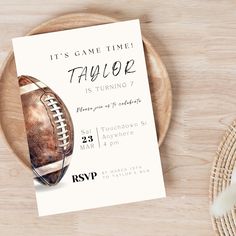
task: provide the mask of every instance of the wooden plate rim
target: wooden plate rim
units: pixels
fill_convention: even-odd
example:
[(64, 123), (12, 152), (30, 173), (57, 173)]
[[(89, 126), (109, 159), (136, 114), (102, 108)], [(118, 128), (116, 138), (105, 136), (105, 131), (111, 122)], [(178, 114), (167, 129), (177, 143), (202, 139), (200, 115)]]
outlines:
[[(168, 113), (168, 120), (165, 121), (162, 134), (159, 138), (159, 147), (163, 143), (164, 139), (165, 138), (170, 124), (172, 112), (172, 94), (171, 85), (167, 71), (164, 64), (161, 59), (158, 53), (146, 37), (142, 36), (143, 40), (145, 44), (149, 49), (152, 53), (154, 55), (159, 67), (163, 74), (164, 79), (165, 77), (165, 82), (168, 88), (168, 92), (167, 90), (169, 100), (168, 103), (168, 109), (167, 107)], [(86, 18), (91, 17), (95, 17), (98, 19), (103, 20), (107, 19), (107, 23), (117, 22), (118, 20), (112, 17), (100, 14), (94, 13), (69, 13), (71, 14), (67, 14), (53, 18), (42, 23), (35, 27), (27, 33), (26, 32), (26, 36), (32, 35), (35, 34), (41, 34), (36, 32), (40, 31), (44, 26), (48, 26), (53, 23), (65, 18), (65, 19), (71, 17), (77, 17), (81, 18), (86, 17)], [(0, 81), (8, 64), (11, 60), (14, 60), (13, 56), (13, 52), (11, 49), (8, 55), (2, 64), (1, 68), (0, 69)], [(14, 153), (14, 151), (11, 146), (5, 133), (3, 128), (2, 127), (2, 120), (0, 116), (0, 128), (3, 130), (2, 135), (10, 151), (11, 149)], [(99, 21), (98, 22), (98, 24), (101, 24)], [(27, 165), (28, 166), (26, 163), (22, 163)], [(89, 26), (84, 26), (87, 27)], [(19, 159), (22, 161), (20, 158)]]

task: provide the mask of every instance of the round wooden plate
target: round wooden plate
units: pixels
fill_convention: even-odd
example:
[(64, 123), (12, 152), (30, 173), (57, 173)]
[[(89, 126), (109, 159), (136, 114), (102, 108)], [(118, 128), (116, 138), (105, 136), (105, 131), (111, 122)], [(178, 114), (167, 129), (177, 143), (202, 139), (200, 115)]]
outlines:
[[(26, 137), (19, 91), (16, 75), (15, 63), (13, 54), (11, 51), (3, 66), (2, 72), (0, 75), (0, 123), (7, 142), (18, 158), (27, 166), (29, 166), (29, 160)], [(164, 139), (168, 129), (171, 117), (172, 103), (172, 93), (169, 78), (164, 65), (156, 52), (148, 40), (143, 37), (144, 46), (150, 86), (152, 100), (156, 125), (158, 136), (160, 146)], [(83, 13), (78, 13), (76, 14), (70, 14), (59, 17), (46, 22), (40, 25), (29, 32), (28, 35), (57, 31), (75, 28), (114, 22), (117, 20), (103, 15)]]

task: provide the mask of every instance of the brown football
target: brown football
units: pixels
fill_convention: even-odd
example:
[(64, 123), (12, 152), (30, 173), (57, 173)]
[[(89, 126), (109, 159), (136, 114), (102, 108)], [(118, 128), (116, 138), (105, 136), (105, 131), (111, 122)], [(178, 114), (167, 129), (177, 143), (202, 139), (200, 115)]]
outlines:
[(41, 183), (51, 186), (57, 184), (63, 177), (69, 165), (71, 157), (73, 151), (74, 139), (73, 124), (69, 113), (65, 105), (58, 95), (54, 92), (46, 85), (40, 81), (30, 76), (25, 76), (23, 75), (19, 77), (19, 83), (26, 130), (29, 149), (32, 169), (36, 179)]

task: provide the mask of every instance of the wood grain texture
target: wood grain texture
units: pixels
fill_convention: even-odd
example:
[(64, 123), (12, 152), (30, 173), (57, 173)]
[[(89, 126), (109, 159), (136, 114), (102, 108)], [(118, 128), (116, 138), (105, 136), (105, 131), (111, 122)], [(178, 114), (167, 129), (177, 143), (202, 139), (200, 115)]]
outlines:
[(161, 148), (161, 155), (168, 198), (163, 199), (130, 204), (40, 218), (36, 214), (36, 205), (34, 191), (30, 173), (21, 170), (22, 165), (17, 160), (2, 138), (0, 144), (0, 229), (1, 235), (39, 235), (126, 236), (214, 236), (208, 209), (208, 195), (210, 172), (215, 153), (226, 128), (236, 117), (235, 105), (236, 95), (235, 91), (236, 85), (236, 0), (175, 0), (167, 1), (161, 0), (113, 1), (103, 0), (99, 1), (91, 0), (63, 0), (53, 1), (37, 0), (33, 1), (19, 0), (12, 1), (0, 0), (0, 63), (2, 64), (11, 49), (11, 38), (24, 35), (32, 28), (45, 21), (57, 16), (72, 12), (94, 12), (112, 16), (121, 20), (140, 18), (144, 35), (151, 41), (154, 47), (159, 53), (167, 68), (172, 85), (173, 95), (173, 108), (172, 121), (166, 138)]
[[(23, 163), (31, 169), (31, 164), (29, 159), (28, 150), (26, 146), (24, 124), (18, 117), (22, 117), (22, 111), (19, 93), (19, 87), (17, 83), (16, 67), (14, 57), (10, 51), (1, 75), (0, 76), (0, 94), (3, 94), (0, 98), (0, 124), (4, 133), (6, 140), (17, 156)], [(170, 81), (166, 69), (159, 56), (149, 41), (143, 36), (143, 41), (147, 66), (148, 68), (149, 81), (156, 126), (159, 141), (159, 145), (161, 145), (166, 135), (170, 123), (172, 107), (172, 95)], [(65, 30), (82, 27), (107, 23), (115, 22), (117, 21), (113, 18), (99, 14), (81, 13), (75, 13), (73, 14), (67, 14), (43, 23), (31, 30), (27, 35), (31, 35), (51, 32)]]

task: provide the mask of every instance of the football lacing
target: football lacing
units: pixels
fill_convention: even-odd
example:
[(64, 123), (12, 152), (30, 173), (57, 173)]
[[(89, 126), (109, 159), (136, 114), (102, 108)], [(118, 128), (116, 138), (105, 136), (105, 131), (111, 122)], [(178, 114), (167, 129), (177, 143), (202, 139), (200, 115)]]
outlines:
[(59, 147), (65, 148), (64, 149), (64, 150), (66, 149), (68, 144), (69, 144), (69, 139), (68, 130), (66, 129), (67, 125), (65, 122), (65, 118), (63, 118), (64, 113), (63, 115), (62, 109), (58, 104), (58, 103), (55, 98), (55, 97), (48, 95), (47, 96), (44, 101), (47, 102), (47, 106), (49, 107), (51, 112), (56, 112), (53, 115), (54, 118), (57, 118), (57, 120), (55, 120), (56, 127), (58, 131), (57, 133), (58, 137), (58, 141), (60, 141)]

